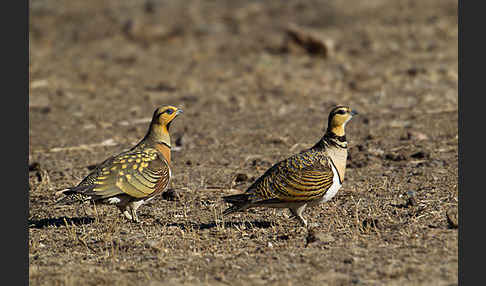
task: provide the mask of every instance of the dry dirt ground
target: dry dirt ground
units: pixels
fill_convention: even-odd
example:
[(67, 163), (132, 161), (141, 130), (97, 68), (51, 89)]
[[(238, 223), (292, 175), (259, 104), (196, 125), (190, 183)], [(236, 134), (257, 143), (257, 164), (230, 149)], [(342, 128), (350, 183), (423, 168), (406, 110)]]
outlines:
[[(29, 186), (29, 280), (31, 285), (386, 285), (458, 285), (458, 29), (456, 1), (394, 1), (382, 0), (358, 1), (65, 1), (31, 0), (30, 7)], [(307, 231), (283, 210), (256, 209), (222, 218), (223, 203), (220, 196), (243, 191), (272, 164), (312, 145), (322, 136), (331, 106), (340, 103), (349, 105), (361, 113), (347, 125), (349, 153), (347, 176), (340, 192), (328, 203), (305, 211), (304, 216), (318, 225)], [(77, 184), (96, 164), (136, 143), (145, 133), (154, 109), (163, 104), (179, 105), (185, 112), (172, 124), (173, 156), (173, 178), (169, 192), (138, 209), (142, 224), (128, 223), (114, 206), (53, 206), (55, 191)]]

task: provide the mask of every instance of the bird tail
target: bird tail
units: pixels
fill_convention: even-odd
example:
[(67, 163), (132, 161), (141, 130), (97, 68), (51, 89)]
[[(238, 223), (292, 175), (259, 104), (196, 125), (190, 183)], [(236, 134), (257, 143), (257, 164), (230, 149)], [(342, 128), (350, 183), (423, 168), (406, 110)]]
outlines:
[(223, 211), (223, 215), (231, 214), (232, 213), (245, 210), (250, 204), (250, 195), (248, 194), (235, 194), (237, 195), (232, 195), (223, 197), (223, 200), (228, 203), (232, 204), (233, 205)]
[(63, 195), (63, 197), (57, 200), (52, 204), (54, 205), (64, 205), (71, 204), (79, 202), (83, 202), (90, 199), (90, 197), (79, 193), (77, 191), (77, 187), (73, 187), (75, 188), (70, 188), (64, 189), (57, 191), (54, 195), (57, 197)]

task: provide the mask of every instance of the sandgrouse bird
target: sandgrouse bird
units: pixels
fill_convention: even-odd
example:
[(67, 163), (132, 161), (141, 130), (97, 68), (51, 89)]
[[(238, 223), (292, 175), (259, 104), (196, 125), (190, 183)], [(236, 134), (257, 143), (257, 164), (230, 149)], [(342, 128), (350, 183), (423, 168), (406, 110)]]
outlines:
[(291, 212), (305, 227), (307, 222), (302, 215), (304, 209), (332, 199), (340, 188), (343, 182), (345, 173), (347, 156), (347, 143), (345, 135), (345, 127), (347, 123), (357, 112), (346, 106), (336, 106), (329, 114), (327, 130), (324, 135), (313, 147), (279, 162), (272, 166), (260, 177), (242, 194), (231, 195), (223, 197), (223, 201), (233, 204), (222, 213), (225, 215), (255, 207), (289, 208)]
[(59, 200), (56, 204), (62, 204), (92, 200), (96, 203), (116, 205), (127, 219), (138, 222), (137, 210), (141, 205), (166, 189), (171, 177), (171, 147), (169, 131), (171, 122), (183, 111), (173, 106), (165, 106), (156, 109), (146, 135), (137, 145), (126, 151), (107, 159), (98, 166), (76, 186), (60, 191), (65, 197)]

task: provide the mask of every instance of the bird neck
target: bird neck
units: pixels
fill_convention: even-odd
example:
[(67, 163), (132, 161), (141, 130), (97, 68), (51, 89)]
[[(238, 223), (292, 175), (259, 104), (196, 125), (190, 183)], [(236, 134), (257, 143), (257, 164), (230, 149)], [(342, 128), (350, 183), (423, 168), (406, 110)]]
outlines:
[(341, 135), (341, 136), (335, 133), (334, 133), (333, 129), (328, 129), (324, 135), (321, 139), (316, 145), (315, 147), (319, 148), (338, 147), (336, 148), (346, 149), (347, 147), (347, 142), (345, 134)]
[(137, 144), (135, 148), (144, 148), (149, 147), (156, 148), (162, 154), (169, 164), (170, 163), (171, 157), (171, 142), (169, 133), (167, 127), (154, 124), (152, 124), (144, 138)]
[(149, 129), (144, 139), (152, 143), (153, 144), (164, 144), (168, 147), (170, 148), (171, 147), (171, 143), (169, 132), (167, 126), (163, 125), (156, 124), (152, 124)]
[(347, 146), (346, 136), (344, 135), (340, 136), (336, 134), (332, 130), (328, 130), (322, 138), (316, 145), (319, 145), (320, 150), (321, 150), (327, 154), (336, 168), (339, 175), (339, 179), (342, 184), (343, 179), (344, 180), (346, 168), (346, 161), (348, 153)]
[(155, 146), (156, 149), (161, 153), (169, 164), (171, 163), (171, 147), (164, 143), (156, 143)]
[(345, 136), (345, 132), (344, 125), (340, 124), (342, 125), (332, 125), (328, 127), (329, 132), (332, 133), (337, 136)]

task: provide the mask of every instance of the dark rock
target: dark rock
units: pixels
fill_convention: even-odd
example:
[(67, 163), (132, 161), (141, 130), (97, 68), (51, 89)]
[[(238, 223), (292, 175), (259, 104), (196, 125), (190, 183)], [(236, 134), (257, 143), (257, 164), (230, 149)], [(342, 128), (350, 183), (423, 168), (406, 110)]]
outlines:
[(162, 198), (168, 201), (178, 201), (180, 200), (182, 196), (179, 191), (177, 191), (174, 189), (168, 189), (168, 190), (162, 193)]
[(419, 151), (415, 153), (414, 153), (411, 155), (410, 156), (411, 158), (420, 159), (428, 158), (429, 156), (429, 154), (423, 151)]
[(238, 173), (235, 177), (234, 181), (235, 183), (239, 183), (247, 181), (249, 177), (248, 176), (247, 174), (242, 173)]
[(39, 171), (41, 168), (40, 163), (36, 162), (35, 162), (29, 165), (29, 172), (34, 171)]
[(457, 229), (458, 227), (458, 213), (457, 208), (450, 208), (446, 213), (447, 220), (448, 222), (449, 228), (453, 229)]

